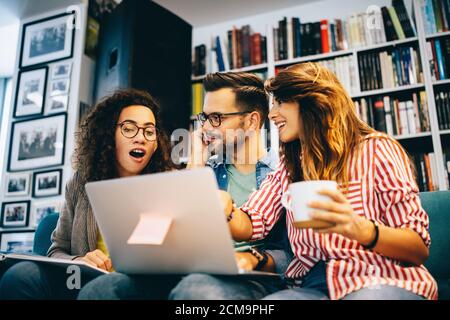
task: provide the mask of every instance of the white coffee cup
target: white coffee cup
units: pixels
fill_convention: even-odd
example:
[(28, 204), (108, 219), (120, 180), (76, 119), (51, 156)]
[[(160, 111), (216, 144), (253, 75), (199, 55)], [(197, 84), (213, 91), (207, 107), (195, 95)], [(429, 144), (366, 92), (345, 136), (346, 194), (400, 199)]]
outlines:
[(307, 205), (311, 201), (330, 201), (331, 199), (327, 196), (318, 194), (318, 191), (325, 189), (333, 190), (337, 190), (337, 184), (335, 181), (323, 180), (313, 180), (311, 181), (304, 181), (292, 183), (288, 186), (288, 191), (283, 194), (281, 201), (283, 206), (294, 214), (294, 225), (298, 228), (322, 228), (331, 227), (333, 224), (317, 220), (313, 220), (309, 217), (308, 213), (314, 210)]

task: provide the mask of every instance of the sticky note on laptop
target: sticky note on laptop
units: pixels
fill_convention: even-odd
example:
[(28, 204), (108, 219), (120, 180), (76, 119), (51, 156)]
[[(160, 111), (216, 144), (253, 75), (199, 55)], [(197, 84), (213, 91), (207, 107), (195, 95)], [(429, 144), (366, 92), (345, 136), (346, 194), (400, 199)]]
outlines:
[(127, 242), (128, 244), (135, 245), (161, 245), (164, 241), (172, 223), (173, 218), (161, 215), (144, 213), (139, 216), (140, 217), (139, 221)]

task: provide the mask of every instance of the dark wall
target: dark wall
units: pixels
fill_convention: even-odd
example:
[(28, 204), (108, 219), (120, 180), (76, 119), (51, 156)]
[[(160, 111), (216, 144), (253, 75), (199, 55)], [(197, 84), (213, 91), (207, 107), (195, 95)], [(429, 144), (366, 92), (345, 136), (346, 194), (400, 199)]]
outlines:
[(192, 26), (172, 13), (150, 1), (140, 0), (125, 0), (110, 14), (105, 16), (101, 26), (97, 64), (95, 98), (97, 100), (118, 88), (125, 88), (129, 87), (146, 90), (160, 102), (162, 113), (163, 124), (170, 134), (175, 128), (188, 128), (189, 124), (191, 93), (190, 77), (191, 63), (191, 50)]

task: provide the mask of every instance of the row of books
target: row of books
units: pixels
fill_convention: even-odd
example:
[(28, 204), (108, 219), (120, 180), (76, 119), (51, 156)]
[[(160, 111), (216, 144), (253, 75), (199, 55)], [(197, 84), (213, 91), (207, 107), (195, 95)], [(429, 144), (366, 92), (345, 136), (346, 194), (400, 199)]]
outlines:
[(371, 52), (358, 54), (358, 60), (361, 91), (373, 90), (390, 88), (399, 86), (423, 83), (423, 75), (419, 59), (419, 55), (415, 47), (403, 47), (401, 46), (387, 49), (381, 52)]
[(412, 161), (414, 165), (418, 187), (421, 192), (426, 191), (435, 191), (439, 189), (438, 186), (437, 161), (434, 153), (417, 153), (412, 155)]
[(431, 74), (434, 81), (439, 80), (450, 78), (450, 37), (445, 37), (447, 38), (433, 39), (427, 42), (427, 55), (430, 67)]
[(409, 100), (400, 99), (392, 96), (385, 96), (362, 98), (354, 102), (358, 116), (372, 127), (379, 131), (385, 132), (392, 136), (413, 134), (430, 131), (430, 124), (427, 100), (425, 90), (418, 93), (414, 92)]
[(439, 128), (441, 130), (445, 130), (450, 129), (450, 90), (446, 91), (435, 92), (435, 101), (437, 112)]
[[(226, 50), (222, 51), (222, 56), (228, 55), (229, 65), (224, 66), (225, 70), (247, 67), (248, 66), (261, 64), (267, 62), (267, 40), (265, 36), (257, 32), (253, 33), (249, 25), (244, 25), (241, 29), (234, 27), (232, 29), (227, 31), (227, 35)], [(216, 46), (215, 44), (216, 51), (218, 46), (225, 47), (225, 45), (219, 41), (220, 37), (216, 37)]]
[(421, 13), (423, 18), (425, 30), (426, 34), (431, 34), (448, 31), (450, 28), (450, 0), (421, 0)]
[(345, 19), (323, 20), (316, 22), (301, 23), (300, 19), (296, 17), (289, 19), (286, 17), (279, 21), (277, 27), (273, 28), (274, 42), (275, 60), (282, 60), (305, 56), (373, 45), (390, 41), (412, 37), (416, 35), (415, 30), (404, 5), (403, 0), (392, 0), (393, 7), (375, 7), (371, 8), (364, 13), (356, 13), (351, 15)]

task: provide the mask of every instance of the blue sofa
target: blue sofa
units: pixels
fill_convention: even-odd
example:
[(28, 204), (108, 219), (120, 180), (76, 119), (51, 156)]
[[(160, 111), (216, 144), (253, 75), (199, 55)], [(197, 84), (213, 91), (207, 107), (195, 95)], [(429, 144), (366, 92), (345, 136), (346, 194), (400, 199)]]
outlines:
[[(420, 197), (422, 204), (430, 219), (430, 231), (432, 242), (430, 249), (430, 255), (425, 265), (431, 273), (438, 283), (439, 293), (439, 300), (450, 300), (450, 265), (445, 258), (450, 254), (450, 191), (438, 191), (436, 192), (426, 192), (420, 193)], [(36, 231), (34, 246), (34, 252), (41, 255), (45, 255), (51, 243), (50, 237), (52, 232), (56, 226), (58, 218), (58, 214), (51, 214), (43, 219)]]

